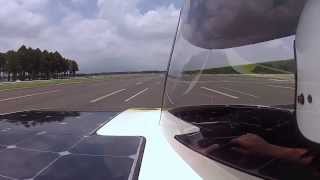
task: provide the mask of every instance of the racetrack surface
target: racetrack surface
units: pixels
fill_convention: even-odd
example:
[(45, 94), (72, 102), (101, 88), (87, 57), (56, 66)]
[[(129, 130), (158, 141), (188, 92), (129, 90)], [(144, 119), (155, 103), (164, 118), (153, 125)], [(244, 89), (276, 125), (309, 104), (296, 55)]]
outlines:
[[(186, 75), (177, 79), (173, 77), (168, 77), (167, 90), (165, 95), (166, 101), (166, 106), (169, 107), (194, 106), (203, 105), (245, 105), (276, 106), (291, 105), (290, 109), (294, 105), (295, 97), (295, 79), (293, 75), (201, 75), (201, 77), (191, 76)], [(189, 83), (191, 82), (197, 82), (195, 83)]]
[[(61, 84), (35, 88), (5, 91), (0, 91), (0, 114), (6, 113), (31, 110), (42, 110), (85, 111), (114, 111), (118, 112), (131, 108), (157, 108), (161, 107), (161, 101), (164, 82), (164, 75), (158, 74), (142, 74), (140, 75), (123, 75), (112, 78), (108, 78), (71, 84)], [(232, 75), (228, 76), (224, 75), (204, 75), (195, 83), (189, 83), (193, 78), (187, 76), (182, 79), (169, 78), (168, 83), (168, 92), (166, 95), (166, 103), (169, 107), (208, 104), (239, 104), (262, 105), (280, 105), (293, 104), (295, 88), (294, 78), (289, 76), (238, 76)]]

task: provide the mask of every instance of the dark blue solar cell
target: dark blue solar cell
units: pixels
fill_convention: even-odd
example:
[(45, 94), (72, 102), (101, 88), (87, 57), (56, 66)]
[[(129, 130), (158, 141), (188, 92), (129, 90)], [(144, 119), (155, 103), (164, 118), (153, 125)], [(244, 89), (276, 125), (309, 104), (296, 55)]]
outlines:
[(82, 136), (75, 135), (69, 134), (42, 134), (40, 133), (45, 133), (45, 131), (39, 133), (39, 135), (37, 135), (21, 143), (17, 144), (18, 147), (26, 148), (43, 151), (48, 151), (59, 152), (66, 151), (72, 146), (80, 140), (81, 140)]
[(143, 139), (140, 137), (128, 137), (98, 136), (92, 136), (87, 138), (72, 149), (71, 148), (70, 152), (80, 154), (104, 155), (111, 156), (129, 156), (137, 154), (137, 152)]
[(58, 154), (48, 153), (42, 152), (28, 151), (15, 148), (16, 149), (8, 149), (0, 153), (0, 173), (1, 175), (8, 176), (14, 178), (23, 179), (32, 178), (32, 177), (56, 158), (58, 157)]
[(104, 179), (109, 180), (128, 180), (134, 160), (129, 158), (124, 158), (102, 157), (87, 156), (71, 155), (62, 157), (49, 168), (36, 178), (36, 180), (50, 179), (51, 180), (68, 180), (73, 179), (82, 180), (95, 179), (100, 180)]
[(18, 143), (21, 142), (25, 141), (25, 140), (30, 138), (34, 136), (37, 132), (35, 131), (31, 131), (20, 129), (18, 129), (14, 128), (10, 129), (9, 128), (5, 130), (7, 131), (1, 131), (0, 134), (0, 145), (13, 145)]

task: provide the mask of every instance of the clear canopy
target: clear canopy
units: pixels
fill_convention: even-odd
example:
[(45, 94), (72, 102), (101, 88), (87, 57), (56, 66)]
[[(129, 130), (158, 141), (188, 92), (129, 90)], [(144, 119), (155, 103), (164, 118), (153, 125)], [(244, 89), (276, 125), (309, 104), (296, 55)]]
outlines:
[[(295, 35), (300, 16), (306, 1), (302, 0), (264, 0), (260, 1), (252, 0), (199, 0), (195, 1), (187, 0), (181, 14), (180, 21), (169, 66), (164, 95), (161, 124), (174, 143), (179, 143), (192, 150), (212, 160), (256, 176), (268, 179), (319, 179), (318, 151), (303, 138), (296, 125), (295, 107), (296, 85)], [(202, 170), (213, 168), (207, 163), (202, 163)], [(290, 154), (282, 153), (287, 151), (294, 152)], [(184, 156), (188, 163), (190, 157)]]

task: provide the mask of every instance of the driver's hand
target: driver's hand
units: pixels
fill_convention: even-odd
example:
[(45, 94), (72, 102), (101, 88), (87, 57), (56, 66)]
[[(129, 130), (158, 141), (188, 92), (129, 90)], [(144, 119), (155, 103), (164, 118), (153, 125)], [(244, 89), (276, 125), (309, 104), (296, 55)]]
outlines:
[(270, 154), (270, 151), (273, 151), (273, 145), (272, 145), (259, 136), (258, 136), (254, 134), (248, 134), (241, 136), (230, 141), (230, 142), (233, 146), (232, 149), (239, 152), (243, 154), (260, 155), (266, 155)]
[(242, 136), (238, 138), (231, 140), (232, 148), (233, 150), (237, 151), (246, 155), (254, 155), (265, 156), (282, 159), (304, 165), (307, 165), (311, 163), (314, 158), (313, 156), (304, 155), (308, 152), (306, 149), (298, 148), (290, 148), (273, 145), (269, 143), (259, 136), (258, 136), (254, 134), (247, 134)]

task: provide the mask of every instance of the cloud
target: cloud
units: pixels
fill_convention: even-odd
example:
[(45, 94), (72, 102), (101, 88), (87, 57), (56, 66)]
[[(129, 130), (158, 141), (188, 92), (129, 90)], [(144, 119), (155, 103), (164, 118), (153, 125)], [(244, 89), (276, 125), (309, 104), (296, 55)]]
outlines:
[(20, 37), (22, 38), (33, 37), (38, 35), (41, 28), (46, 25), (47, 22), (45, 17), (40, 14), (34, 12), (29, 9), (33, 9), (29, 6), (33, 5), (34, 9), (40, 5), (33, 0), (33, 3), (22, 3), (19, 1), (8, 1), (0, 0), (1, 11), (0, 12), (0, 36), (8, 38), (16, 38)]
[[(4, 51), (18, 48), (22, 43), (34, 47), (38, 47), (42, 49), (57, 50), (67, 57), (79, 61), (82, 72), (132, 71), (139, 70), (164, 70), (167, 64), (172, 41), (177, 23), (179, 14), (179, 9), (173, 5), (166, 5), (156, 6), (152, 9), (145, 11), (140, 11), (139, 6), (142, 2), (139, 0), (121, 1), (117, 0), (99, 0), (95, 1), (83, 0), (46, 1), (40, 0), (14, 0), (8, 1), (0, 0), (0, 5), (6, 6), (5, 11), (0, 11), (0, 39), (3, 43), (0, 44), (0, 51)], [(88, 16), (88, 12), (92, 12), (93, 16)], [(54, 10), (55, 13), (46, 13)], [(91, 3), (90, 7), (87, 3)]]
[(24, 8), (28, 10), (42, 10), (40, 9), (45, 8), (48, 3), (49, 0), (17, 0), (19, 1), (15, 1), (17, 2)]

